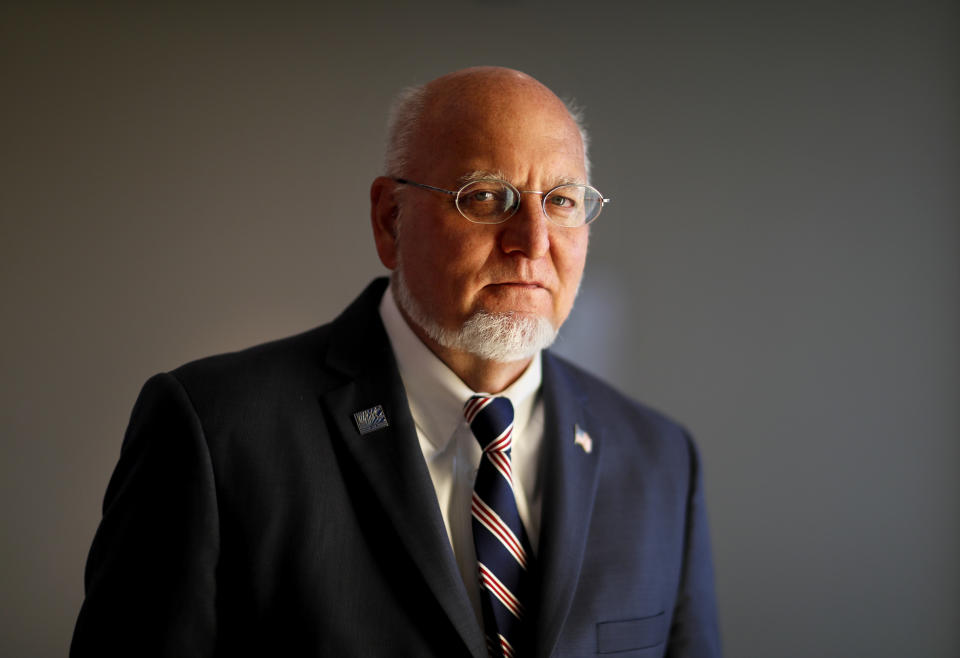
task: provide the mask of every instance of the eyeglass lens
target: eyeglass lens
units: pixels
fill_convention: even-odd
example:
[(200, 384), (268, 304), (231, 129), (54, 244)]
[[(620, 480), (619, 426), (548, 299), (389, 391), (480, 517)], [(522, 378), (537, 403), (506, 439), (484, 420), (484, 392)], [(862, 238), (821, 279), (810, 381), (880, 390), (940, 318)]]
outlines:
[[(472, 221), (480, 223), (500, 223), (514, 214), (519, 207), (520, 199), (517, 190), (502, 181), (484, 180), (468, 184), (460, 190), (457, 199), (457, 205), (462, 214)], [(557, 224), (569, 227), (581, 226), (595, 218), (600, 212), (603, 202), (602, 197), (594, 189), (583, 185), (570, 184), (560, 186), (550, 191), (543, 199), (543, 205), (549, 218)]]

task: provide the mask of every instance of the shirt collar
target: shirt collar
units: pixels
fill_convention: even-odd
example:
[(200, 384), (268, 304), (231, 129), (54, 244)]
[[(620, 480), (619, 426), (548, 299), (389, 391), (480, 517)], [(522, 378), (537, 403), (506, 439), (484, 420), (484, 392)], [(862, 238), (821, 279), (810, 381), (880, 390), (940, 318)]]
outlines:
[[(379, 312), (394, 353), (413, 417), (419, 431), (438, 450), (444, 449), (463, 419), (462, 408), (469, 397), (478, 393), (471, 389), (417, 337), (399, 311), (392, 290), (392, 283), (384, 294), (379, 307)], [(498, 395), (510, 398), (514, 408), (514, 440), (522, 441), (524, 431), (530, 419), (542, 379), (541, 356), (539, 350), (527, 368), (515, 382)]]

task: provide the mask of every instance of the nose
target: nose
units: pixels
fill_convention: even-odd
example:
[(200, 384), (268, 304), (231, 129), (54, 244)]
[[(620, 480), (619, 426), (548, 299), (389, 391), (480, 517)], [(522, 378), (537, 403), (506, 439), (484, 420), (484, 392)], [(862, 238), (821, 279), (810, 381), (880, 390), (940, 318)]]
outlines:
[(544, 213), (542, 205), (542, 194), (535, 192), (521, 192), (521, 203), (516, 213), (502, 225), (504, 229), (501, 238), (501, 248), (506, 253), (520, 253), (531, 259), (537, 259), (546, 255), (549, 250), (550, 243), (549, 232), (549, 221)]

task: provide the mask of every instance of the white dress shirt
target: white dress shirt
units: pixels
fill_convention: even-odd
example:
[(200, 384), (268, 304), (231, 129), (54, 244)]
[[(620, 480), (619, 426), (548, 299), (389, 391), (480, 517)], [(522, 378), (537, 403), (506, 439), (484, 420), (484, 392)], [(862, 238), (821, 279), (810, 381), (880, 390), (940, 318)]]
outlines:
[[(391, 285), (384, 294), (379, 310), (397, 362), (420, 443), (459, 570), (478, 619), (483, 625), (478, 583), (477, 566), (471, 524), (471, 501), (481, 450), (463, 416), (463, 405), (475, 393), (417, 337), (407, 324), (396, 305)], [(538, 546), (542, 496), (538, 473), (539, 454), (543, 438), (544, 414), (541, 389), (541, 359), (539, 351), (522, 375), (499, 395), (510, 398), (514, 408), (512, 459), (518, 510), (535, 554)]]

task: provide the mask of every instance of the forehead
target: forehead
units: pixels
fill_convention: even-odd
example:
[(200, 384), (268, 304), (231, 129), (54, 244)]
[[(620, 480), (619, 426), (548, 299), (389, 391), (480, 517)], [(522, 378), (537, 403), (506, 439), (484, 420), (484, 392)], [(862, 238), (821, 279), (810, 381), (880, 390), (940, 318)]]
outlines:
[(492, 85), (458, 90), (452, 95), (446, 93), (431, 99), (419, 121), (410, 155), (411, 175), (443, 174), (457, 178), (477, 170), (502, 172), (507, 179), (523, 182), (531, 177), (585, 182), (584, 153), (579, 131), (563, 104), (550, 92), (538, 84), (500, 86)]

